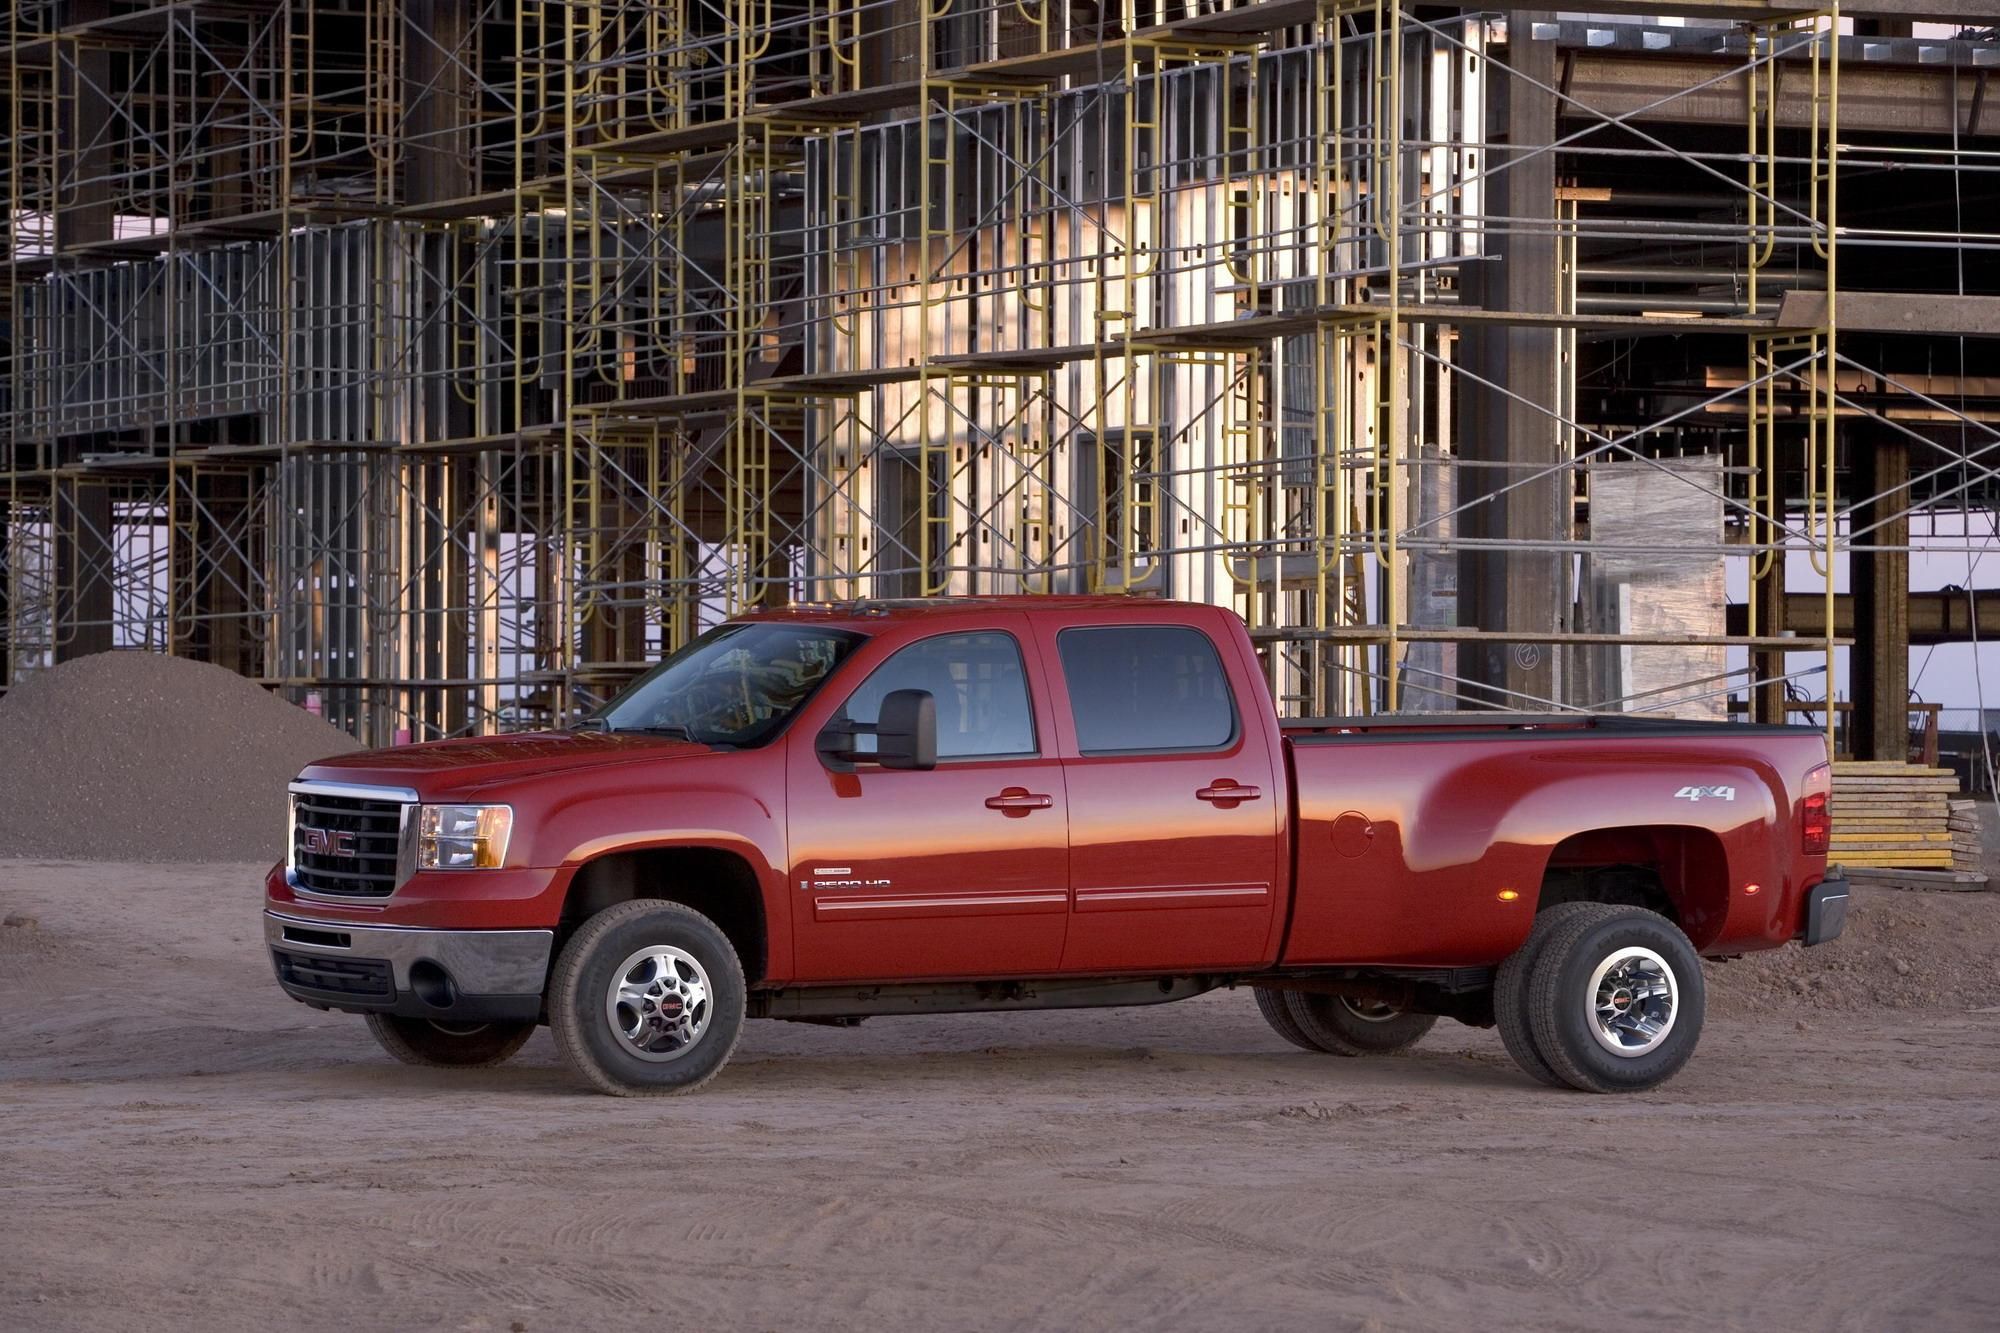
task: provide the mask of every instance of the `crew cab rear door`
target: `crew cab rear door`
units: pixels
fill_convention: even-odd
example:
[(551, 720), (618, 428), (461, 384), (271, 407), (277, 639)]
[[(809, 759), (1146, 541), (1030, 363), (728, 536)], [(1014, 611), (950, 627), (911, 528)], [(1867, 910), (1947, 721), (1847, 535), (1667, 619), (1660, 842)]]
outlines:
[(1263, 713), (1240, 707), (1221, 653), (1229, 647), (1191, 623), (1150, 622), (1123, 617), (1108, 623), (1057, 624), (1054, 617), (1036, 619), (1056, 695), (1069, 804), (1071, 919), (1062, 960), (1065, 972), (1180, 971), (1255, 965), (1267, 960), (1282, 889), (1283, 772)]

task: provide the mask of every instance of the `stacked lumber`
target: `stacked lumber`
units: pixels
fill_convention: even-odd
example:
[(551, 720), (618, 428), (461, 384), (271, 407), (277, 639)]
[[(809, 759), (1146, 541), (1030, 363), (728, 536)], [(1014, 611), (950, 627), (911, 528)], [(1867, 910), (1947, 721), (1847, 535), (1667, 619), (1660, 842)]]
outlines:
[(1951, 835), (1952, 869), (1962, 872), (1984, 872), (1984, 854), (1981, 823), (1976, 804), (1970, 800), (1950, 800), (1949, 805), (1948, 828)]
[(1887, 867), (1948, 870), (1954, 866), (1953, 833), (1950, 826), (1950, 798), (1958, 793), (1958, 780), (1952, 770), (1891, 762), (1842, 761), (1834, 764), (1831, 805), (1833, 825), (1830, 858), (1838, 863), (1859, 867)]
[(1983, 872), (1850, 866), (1842, 866), (1842, 872), (1851, 882), (1897, 889), (1925, 891), (1970, 892), (1987, 891), (1989, 877)]

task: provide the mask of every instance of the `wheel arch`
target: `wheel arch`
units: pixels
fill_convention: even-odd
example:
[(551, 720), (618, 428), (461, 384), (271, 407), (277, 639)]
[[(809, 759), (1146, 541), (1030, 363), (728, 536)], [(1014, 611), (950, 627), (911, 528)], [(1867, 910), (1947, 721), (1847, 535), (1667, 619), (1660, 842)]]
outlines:
[(1537, 913), (1563, 902), (1602, 902), (1647, 908), (1669, 918), (1699, 950), (1720, 934), (1730, 907), (1729, 857), (1724, 841), (1716, 831), (1696, 825), (1661, 823), (1610, 826), (1571, 833), (1551, 849), (1538, 892)]
[(714, 921), (736, 950), (748, 985), (755, 985), (770, 975), (772, 944), (762, 877), (751, 860), (740, 848), (704, 842), (615, 847), (596, 851), (575, 868), (567, 886), (557, 934), (557, 950), (582, 923), (610, 906), (643, 898), (681, 903)]

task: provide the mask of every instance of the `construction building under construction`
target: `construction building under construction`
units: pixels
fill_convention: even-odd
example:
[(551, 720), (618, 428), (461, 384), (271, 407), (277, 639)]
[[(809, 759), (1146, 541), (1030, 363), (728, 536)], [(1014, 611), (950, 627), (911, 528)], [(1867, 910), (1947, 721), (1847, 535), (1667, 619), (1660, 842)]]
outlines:
[(0, 684), (93, 651), (142, 646), (226, 665), (376, 742), (560, 723), (715, 621), (748, 607), (859, 598), (1093, 591), (1209, 600), (1245, 617), (1287, 714), (1426, 708), (1605, 709), (1825, 722), (1846, 754), (1900, 761), (1910, 746), (1910, 646), (2000, 637), (2000, 593), (1909, 593), (1912, 555), (1970, 560), (1994, 542), (2000, 418), (2000, 45), (1978, 0), (1874, 0), (1815, 10), (1751, 0), (1595, 1), (1589, 14), (1332, 0), (16, 0), (0, 37), (5, 96), (4, 370), (0, 398)]

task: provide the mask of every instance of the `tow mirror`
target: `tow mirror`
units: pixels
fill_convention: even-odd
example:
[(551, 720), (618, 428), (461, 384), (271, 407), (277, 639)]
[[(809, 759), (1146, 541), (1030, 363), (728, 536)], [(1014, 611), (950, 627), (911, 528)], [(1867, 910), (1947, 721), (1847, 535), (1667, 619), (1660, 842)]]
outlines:
[[(913, 689), (891, 691), (884, 697), (876, 723), (836, 722), (828, 726), (817, 739), (816, 748), (824, 759), (840, 764), (874, 763), (888, 769), (930, 770), (936, 767), (936, 734), (935, 701), (931, 692)], [(865, 752), (855, 748), (854, 737), (872, 734), (876, 739), (874, 750)]]
[(875, 731), (877, 741), (875, 759), (883, 768), (929, 770), (936, 767), (936, 713), (934, 696), (929, 692), (915, 689), (890, 691), (884, 698)]

